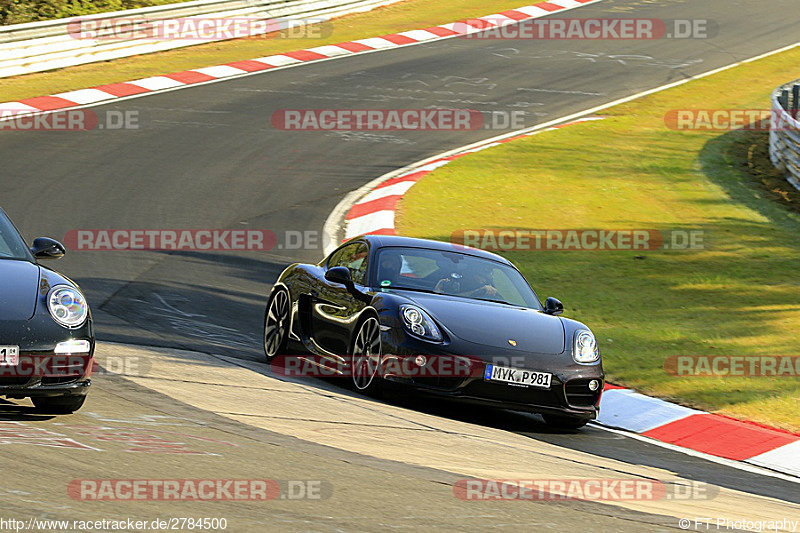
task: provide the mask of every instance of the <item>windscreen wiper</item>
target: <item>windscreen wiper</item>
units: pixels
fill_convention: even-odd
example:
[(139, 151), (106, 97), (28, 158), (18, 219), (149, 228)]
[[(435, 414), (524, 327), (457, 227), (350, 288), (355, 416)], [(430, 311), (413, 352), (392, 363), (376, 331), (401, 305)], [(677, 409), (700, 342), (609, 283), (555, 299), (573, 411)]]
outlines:
[(519, 305), (508, 302), (504, 300), (498, 299), (475, 298), (474, 298), (475, 300), (484, 301), (503, 304), (515, 306), (520, 307)]

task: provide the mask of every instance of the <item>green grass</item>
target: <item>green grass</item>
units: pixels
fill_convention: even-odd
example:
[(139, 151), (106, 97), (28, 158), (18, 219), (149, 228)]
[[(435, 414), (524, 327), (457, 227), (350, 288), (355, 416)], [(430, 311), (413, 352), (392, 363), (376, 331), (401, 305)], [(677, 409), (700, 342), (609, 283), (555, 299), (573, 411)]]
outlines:
[(332, 20), (332, 32), (326, 29), (322, 31), (326, 38), (294, 38), (246, 39), (199, 45), (160, 53), (150, 54), (5, 79), (0, 84), (0, 101), (11, 101), (146, 77), (244, 60), (291, 51), (428, 27), (491, 14), (525, 5), (525, 0), (406, 0), (365, 13), (346, 16)]
[(800, 380), (793, 378), (680, 378), (666, 374), (663, 362), (671, 355), (798, 355), (800, 334), (800, 219), (797, 194), (764, 162), (766, 134), (742, 131), (726, 132), (676, 131), (666, 128), (663, 115), (670, 109), (768, 108), (771, 90), (797, 76), (800, 48), (606, 110), (606, 120), (581, 124), (516, 141), (461, 158), (425, 177), (406, 195), (400, 206), (398, 228), (406, 235), (447, 240), (454, 231), (467, 228), (565, 229), (570, 228), (646, 229), (703, 229), (707, 243), (702, 251), (514, 251), (503, 254), (520, 267), (542, 298), (551, 295), (564, 300), (566, 315), (585, 322), (595, 331), (602, 348), (608, 379), (682, 404), (800, 431)]
[(0, 2), (0, 25), (9, 25), (87, 15), (140, 8), (188, 1), (190, 0), (10, 0)]

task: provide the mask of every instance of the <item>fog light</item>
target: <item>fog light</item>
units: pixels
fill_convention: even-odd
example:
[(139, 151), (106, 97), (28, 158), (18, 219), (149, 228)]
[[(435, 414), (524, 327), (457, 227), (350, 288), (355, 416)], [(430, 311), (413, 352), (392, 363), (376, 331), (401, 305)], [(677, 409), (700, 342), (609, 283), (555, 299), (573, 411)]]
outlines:
[(422, 355), (418, 355), (417, 357), (416, 355), (415, 361), (416, 365), (420, 367), (424, 366), (428, 362), (427, 361), (426, 357)]
[(57, 355), (65, 355), (89, 353), (91, 346), (90, 342), (87, 340), (71, 340), (69, 341), (61, 342), (56, 345), (54, 352)]
[(599, 381), (597, 380), (590, 380), (589, 384), (588, 385), (590, 391), (597, 391), (600, 385)]

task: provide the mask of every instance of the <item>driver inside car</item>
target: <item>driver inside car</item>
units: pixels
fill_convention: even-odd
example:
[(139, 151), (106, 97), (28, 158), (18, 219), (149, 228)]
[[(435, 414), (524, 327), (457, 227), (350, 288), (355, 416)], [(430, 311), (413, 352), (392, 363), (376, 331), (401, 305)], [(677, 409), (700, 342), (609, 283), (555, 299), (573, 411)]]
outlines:
[(381, 286), (390, 286), (395, 284), (399, 281), (402, 264), (402, 259), (399, 255), (390, 253), (383, 253), (380, 258), (379, 267), (379, 280)]
[(493, 286), (492, 271), (492, 266), (481, 264), (467, 270), (467, 271), (460, 280), (455, 276), (451, 276), (440, 280), (436, 285), (434, 290), (439, 293), (444, 293), (467, 297), (480, 298), (497, 298), (500, 292)]

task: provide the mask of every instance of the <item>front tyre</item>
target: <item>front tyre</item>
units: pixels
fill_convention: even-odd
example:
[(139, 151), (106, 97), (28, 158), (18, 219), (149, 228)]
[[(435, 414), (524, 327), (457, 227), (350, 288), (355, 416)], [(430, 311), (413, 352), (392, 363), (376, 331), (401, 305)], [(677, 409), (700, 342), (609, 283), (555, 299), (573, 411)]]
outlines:
[(547, 414), (542, 416), (549, 426), (561, 429), (579, 429), (588, 423), (591, 419), (584, 418), (580, 418), (558, 415), (551, 415)]
[(289, 295), (288, 291), (282, 288), (277, 288), (272, 294), (268, 303), (265, 320), (264, 341), (264, 349), (267, 363), (271, 362), (274, 357), (280, 354), (285, 354), (288, 342), (289, 316)]
[(373, 316), (369, 316), (361, 322), (351, 346), (351, 370), (353, 383), (357, 391), (367, 395), (374, 396), (379, 395), (380, 389), (379, 367), (381, 360), (381, 335), (380, 324), (377, 318)]
[(30, 398), (37, 410), (46, 414), (70, 414), (80, 409), (83, 405), (86, 399), (85, 395), (79, 396), (47, 397), (36, 397)]

